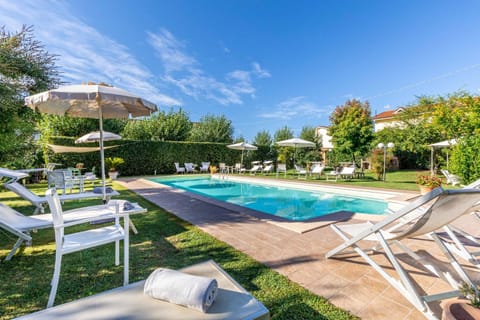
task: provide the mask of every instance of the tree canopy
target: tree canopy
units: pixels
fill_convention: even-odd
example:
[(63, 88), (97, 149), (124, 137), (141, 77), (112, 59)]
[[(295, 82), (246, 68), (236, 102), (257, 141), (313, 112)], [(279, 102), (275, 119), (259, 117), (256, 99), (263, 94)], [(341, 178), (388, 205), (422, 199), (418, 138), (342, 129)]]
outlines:
[(190, 141), (201, 142), (207, 142), (230, 143), (233, 141), (233, 133), (234, 131), (231, 120), (227, 119), (224, 115), (218, 116), (208, 114), (202, 117), (198, 123), (194, 123), (192, 129), (190, 133)]
[(363, 103), (358, 100), (355, 99), (347, 101), (344, 105), (336, 107), (330, 117), (331, 125), (328, 130), (328, 134), (332, 137), (332, 142), (336, 150), (341, 153), (349, 154), (354, 163), (356, 160), (356, 156), (363, 156), (370, 152), (373, 135), (373, 120), (372, 122), (370, 107), (368, 102)]
[(31, 165), (35, 159), (36, 147), (32, 140), (36, 125), (34, 112), (24, 105), (24, 98), (28, 95), (57, 87), (60, 83), (58, 70), (55, 64), (55, 56), (48, 53), (43, 47), (40, 42), (34, 39), (32, 28), (24, 26), (20, 31), (12, 33), (7, 31), (4, 26), (0, 28), (0, 111), (2, 115), (0, 119), (0, 162), (4, 165), (19, 166), (19, 167)]
[(271, 136), (269, 132), (265, 130), (264, 130), (257, 133), (253, 141), (254, 144), (258, 146), (271, 146), (272, 144), (272, 140)]

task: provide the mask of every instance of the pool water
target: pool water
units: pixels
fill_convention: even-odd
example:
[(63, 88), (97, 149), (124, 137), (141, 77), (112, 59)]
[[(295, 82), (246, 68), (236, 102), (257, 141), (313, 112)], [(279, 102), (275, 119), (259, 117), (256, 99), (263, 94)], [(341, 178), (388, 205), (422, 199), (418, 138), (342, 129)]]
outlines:
[(348, 211), (358, 213), (379, 215), (384, 214), (388, 204), (382, 200), (354, 197), (316, 191), (312, 192), (296, 189), (261, 185), (200, 177), (176, 177), (174, 178), (153, 178), (151, 181), (219, 200), (238, 205), (269, 214), (295, 221), (301, 221), (319, 217), (339, 211)]

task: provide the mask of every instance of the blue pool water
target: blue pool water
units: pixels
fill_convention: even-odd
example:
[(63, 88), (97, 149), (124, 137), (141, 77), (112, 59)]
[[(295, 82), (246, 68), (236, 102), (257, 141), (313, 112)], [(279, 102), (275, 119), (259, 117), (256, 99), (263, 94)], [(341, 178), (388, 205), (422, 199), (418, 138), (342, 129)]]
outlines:
[(331, 193), (315, 192), (279, 187), (260, 185), (199, 177), (178, 177), (173, 178), (155, 178), (150, 180), (152, 181), (219, 200), (231, 203), (290, 220), (301, 221), (318, 217), (339, 211), (349, 211), (357, 213), (374, 214), (384, 214), (387, 204), (385, 201), (345, 196)]

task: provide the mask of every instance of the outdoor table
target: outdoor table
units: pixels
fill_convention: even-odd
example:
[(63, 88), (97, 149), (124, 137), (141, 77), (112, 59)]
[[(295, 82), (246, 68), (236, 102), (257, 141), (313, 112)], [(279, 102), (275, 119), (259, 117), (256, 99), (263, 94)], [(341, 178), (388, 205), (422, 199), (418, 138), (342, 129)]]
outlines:
[(41, 180), (41, 176), (47, 173), (47, 168), (31, 168), (29, 169), (19, 169), (14, 171), (16, 171), (26, 173), (32, 176), (32, 181), (37, 182), (38, 182)]
[(129, 281), (129, 229), (131, 225), (130, 220), (130, 215), (138, 214), (147, 212), (148, 211), (137, 203), (131, 203), (134, 209), (126, 210), (120, 210), (120, 203), (123, 203), (118, 200), (112, 200), (107, 204), (110, 206), (114, 205), (115, 210), (114, 212), (114, 216), (119, 217), (123, 217), (124, 223), (124, 230), (125, 234), (124, 243), (124, 285), (128, 285)]

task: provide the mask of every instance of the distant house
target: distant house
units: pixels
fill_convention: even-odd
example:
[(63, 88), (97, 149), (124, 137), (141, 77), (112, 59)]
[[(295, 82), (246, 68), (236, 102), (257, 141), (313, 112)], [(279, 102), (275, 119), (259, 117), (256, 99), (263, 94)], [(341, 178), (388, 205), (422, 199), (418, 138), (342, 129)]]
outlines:
[(328, 135), (328, 127), (326, 126), (319, 126), (317, 127), (316, 128), (316, 135), (317, 137), (321, 137), (322, 145), (321, 151), (322, 153), (322, 160), (323, 158), (325, 164), (328, 164), (328, 161), (327, 152), (333, 149), (333, 145), (331, 141), (331, 136)]
[(401, 122), (396, 119), (396, 116), (405, 111), (405, 107), (400, 107), (394, 110), (388, 110), (378, 114), (373, 117), (372, 119), (374, 123), (374, 132), (377, 132), (382, 130), (385, 128), (390, 127), (399, 127), (402, 125)]

